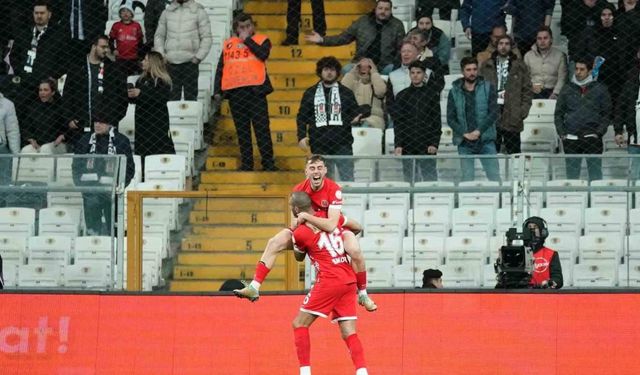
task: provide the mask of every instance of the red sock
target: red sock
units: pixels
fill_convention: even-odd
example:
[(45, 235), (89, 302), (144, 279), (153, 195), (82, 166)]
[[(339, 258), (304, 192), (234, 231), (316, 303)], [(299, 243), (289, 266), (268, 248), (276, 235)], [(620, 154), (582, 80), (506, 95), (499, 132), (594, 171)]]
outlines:
[(294, 337), (297, 354), (299, 361), (300, 367), (310, 366), (310, 344), (309, 327), (300, 327), (294, 329)]
[(262, 261), (261, 261), (257, 264), (254, 276), (254, 280), (262, 284), (264, 280), (270, 271)]
[(366, 364), (365, 361), (363, 348), (361, 343), (356, 333), (346, 337), (345, 342), (350, 352), (356, 370), (362, 368), (366, 368)]
[(356, 273), (356, 281), (358, 290), (362, 290), (366, 289), (367, 283), (367, 276), (366, 271), (364, 271)]

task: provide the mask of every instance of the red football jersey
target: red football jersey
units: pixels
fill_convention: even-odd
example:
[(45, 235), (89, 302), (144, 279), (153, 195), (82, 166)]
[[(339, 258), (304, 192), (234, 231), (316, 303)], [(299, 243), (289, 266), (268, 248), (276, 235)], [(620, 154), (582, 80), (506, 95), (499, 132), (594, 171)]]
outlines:
[(292, 237), (295, 250), (301, 252), (306, 252), (309, 256), (313, 265), (316, 269), (317, 273), (316, 282), (343, 284), (356, 283), (356, 275), (351, 266), (350, 259), (345, 252), (342, 234), (342, 225), (345, 219), (341, 217), (338, 227), (331, 233), (318, 230), (315, 231), (307, 225), (301, 225), (294, 230)]
[(118, 59), (125, 60), (134, 60), (138, 58), (138, 48), (143, 44), (143, 34), (141, 26), (138, 22), (133, 21), (129, 24), (125, 24), (119, 21), (112, 26), (109, 38), (116, 41), (116, 48), (118, 52)]
[(324, 177), (323, 186), (317, 191), (313, 191), (311, 187), (310, 181), (306, 179), (294, 187), (292, 191), (302, 191), (308, 194), (312, 202), (312, 208), (316, 211), (323, 211), (327, 212), (329, 208), (333, 208), (341, 210), (342, 206), (342, 195), (341, 188), (337, 183), (330, 179)]

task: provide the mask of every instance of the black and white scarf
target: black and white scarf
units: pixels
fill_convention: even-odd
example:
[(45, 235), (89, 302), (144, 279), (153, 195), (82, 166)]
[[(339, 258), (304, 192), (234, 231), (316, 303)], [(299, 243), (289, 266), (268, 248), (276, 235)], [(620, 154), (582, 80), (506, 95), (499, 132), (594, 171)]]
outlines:
[[(117, 151), (114, 143), (115, 135), (115, 131), (114, 127), (111, 127), (108, 134), (109, 138), (108, 142), (107, 155), (115, 155)], [(90, 145), (89, 154), (96, 154), (97, 148), (97, 136), (95, 132), (91, 134), (89, 142)], [(87, 169), (92, 170), (94, 167), (94, 158), (87, 158)], [(114, 166), (107, 165), (107, 171)], [(111, 159), (107, 164), (111, 164)]]
[(500, 57), (496, 57), (496, 63), (497, 85), (497, 91), (504, 91), (507, 81), (509, 72), (510, 58), (501, 59)]
[(342, 118), (342, 109), (338, 83), (333, 83), (330, 87), (330, 101), (329, 106), (327, 106), (323, 82), (319, 82), (315, 93), (314, 100), (316, 127), (321, 127), (329, 125), (332, 126), (339, 126), (343, 125)]

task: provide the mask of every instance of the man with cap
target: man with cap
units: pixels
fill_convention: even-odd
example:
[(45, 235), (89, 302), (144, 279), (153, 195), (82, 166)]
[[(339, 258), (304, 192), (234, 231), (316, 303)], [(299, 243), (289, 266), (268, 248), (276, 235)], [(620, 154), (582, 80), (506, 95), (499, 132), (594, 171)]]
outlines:
[(428, 269), (423, 272), (423, 282), (422, 289), (428, 289), (432, 288), (437, 289), (443, 288), (442, 279), (442, 275), (443, 275), (441, 271), (436, 269)]
[[(122, 158), (97, 158), (89, 157), (73, 159), (72, 169), (75, 186), (103, 186), (107, 187), (121, 184), (118, 180), (120, 168), (126, 168), (126, 174), (124, 184), (125, 188), (134, 176), (135, 168), (130, 142), (128, 138), (117, 131), (101, 113), (94, 114), (94, 132), (84, 134), (77, 143), (75, 150), (75, 155), (126, 155), (126, 165), (121, 165)], [(85, 223), (87, 228), (88, 235), (111, 235), (113, 196), (107, 192), (99, 193), (83, 193)], [(103, 216), (107, 227), (103, 227), (102, 222)]]
[(534, 260), (534, 270), (529, 285), (530, 288), (543, 288), (560, 289), (563, 285), (563, 278), (561, 265), (558, 253), (550, 248), (544, 246), (545, 239), (548, 237), (548, 228), (545, 220), (539, 217), (534, 216), (525, 220), (523, 224), (523, 231), (531, 231), (532, 238), (528, 245), (532, 248)]

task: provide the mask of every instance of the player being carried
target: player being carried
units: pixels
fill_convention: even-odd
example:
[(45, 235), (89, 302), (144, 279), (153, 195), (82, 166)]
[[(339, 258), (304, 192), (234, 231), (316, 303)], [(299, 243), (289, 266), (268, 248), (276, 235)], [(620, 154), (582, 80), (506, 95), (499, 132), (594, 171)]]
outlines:
[[(300, 366), (300, 375), (310, 375), (310, 343), (309, 328), (318, 317), (326, 318), (331, 314), (334, 322), (338, 322), (342, 338), (346, 343), (356, 370), (356, 375), (366, 375), (367, 372), (362, 345), (356, 333), (356, 290), (366, 290), (366, 272), (364, 257), (360, 249), (347, 250), (343, 243), (343, 234), (349, 232), (343, 230), (342, 224), (346, 220), (342, 217), (333, 232), (322, 231), (308, 221), (295, 229), (292, 235), (295, 259), (302, 262), (307, 254), (317, 272), (316, 281), (305, 298), (296, 317), (293, 321), (295, 344)], [(299, 191), (291, 193), (290, 202), (292, 213), (297, 217), (303, 214), (314, 215), (311, 199), (307, 193)], [(355, 276), (360, 274), (365, 275), (364, 279)]]
[[(342, 194), (340, 186), (330, 179), (325, 177), (327, 172), (324, 158), (319, 155), (312, 155), (307, 158), (305, 169), (306, 179), (293, 188), (293, 192), (300, 191), (307, 193), (310, 199), (313, 213), (302, 212), (297, 217), (297, 226), (307, 222), (323, 231), (331, 233), (337, 228), (342, 216), (341, 212), (342, 204)], [(268, 241), (261, 258), (256, 267), (253, 280), (245, 288), (232, 291), (236, 296), (248, 299), (253, 302), (259, 299), (259, 288), (266, 277), (275, 264), (277, 257), (282, 251), (293, 248), (292, 237), (292, 230), (287, 228), (282, 230)], [(355, 236), (361, 229), (358, 223), (352, 220), (345, 220), (344, 229), (349, 229), (343, 232), (344, 246), (348, 251), (360, 251), (359, 244)], [(368, 296), (365, 289), (358, 292), (358, 293), (358, 303), (363, 306), (369, 311), (373, 311), (378, 308)], [(366, 285), (366, 273), (357, 273), (358, 278), (363, 278)]]

